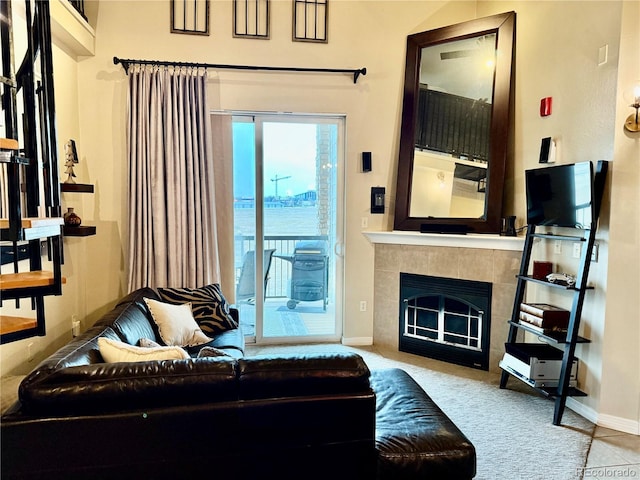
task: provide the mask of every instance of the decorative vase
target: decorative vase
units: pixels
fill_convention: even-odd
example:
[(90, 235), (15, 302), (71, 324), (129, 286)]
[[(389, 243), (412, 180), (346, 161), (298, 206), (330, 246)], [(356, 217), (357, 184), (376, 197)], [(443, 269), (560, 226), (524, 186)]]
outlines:
[(66, 226), (73, 227), (77, 227), (81, 225), (81, 218), (74, 212), (74, 208), (68, 208), (66, 213), (63, 215), (63, 219)]

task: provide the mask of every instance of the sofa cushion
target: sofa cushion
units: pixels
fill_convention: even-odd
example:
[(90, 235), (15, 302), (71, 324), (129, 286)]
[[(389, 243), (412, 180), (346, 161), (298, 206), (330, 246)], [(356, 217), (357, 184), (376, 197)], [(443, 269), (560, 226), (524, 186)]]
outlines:
[(99, 319), (95, 324), (97, 326), (110, 326), (122, 341), (132, 345), (137, 345), (140, 338), (148, 338), (155, 341), (159, 340), (158, 335), (157, 327), (151, 318), (151, 315), (145, 303), (141, 299), (141, 303), (135, 302), (119, 302), (114, 309), (108, 312)]
[(155, 341), (148, 338), (140, 338), (138, 342), (138, 346), (145, 348), (150, 348), (162, 346), (156, 342)]
[(169, 346), (143, 347), (133, 346), (121, 341), (116, 341), (103, 337), (98, 339), (98, 345), (100, 353), (105, 361), (109, 363), (122, 362), (135, 362), (161, 360), (173, 360), (186, 359), (190, 358), (187, 352), (179, 346)]
[(242, 358), (244, 354), (245, 341), (243, 331), (239, 329), (229, 330), (219, 334), (209, 342), (203, 345), (192, 347), (184, 347), (192, 357), (197, 357), (201, 349), (208, 346), (221, 350), (235, 358)]
[(156, 300), (161, 300), (155, 289), (147, 287), (142, 287), (131, 292), (122, 298), (117, 302), (116, 306), (124, 304), (128, 304), (133, 303), (138, 304), (146, 312), (146, 305), (143, 299), (146, 298), (150, 298)]
[(209, 357), (232, 357), (228, 353), (223, 350), (210, 346), (205, 346), (200, 349), (197, 356), (198, 358)]
[(371, 386), (376, 396), (376, 447), (378, 459), (378, 480), (412, 479), (417, 478), (442, 479), (472, 479), (476, 473), (476, 455), (474, 446), (458, 428), (415, 381), (403, 370), (394, 368), (371, 371)]
[(252, 399), (276, 397), (307, 395), (329, 395), (339, 393), (348, 393), (370, 391), (369, 380), (370, 371), (361, 356), (354, 353), (333, 353), (319, 354), (299, 355), (260, 356), (238, 359), (241, 399)]
[(191, 303), (194, 318), (201, 328), (204, 333), (210, 336), (232, 329), (238, 329), (238, 323), (231, 314), (229, 306), (218, 284), (213, 284), (194, 289), (188, 288), (158, 288), (158, 294), (163, 301), (175, 304)]
[(189, 346), (195, 346), (207, 343), (212, 340), (203, 333), (193, 316), (190, 303), (180, 304), (175, 304), (167, 303), (145, 298), (144, 300), (151, 312), (152, 318), (158, 327), (160, 337), (166, 345)]

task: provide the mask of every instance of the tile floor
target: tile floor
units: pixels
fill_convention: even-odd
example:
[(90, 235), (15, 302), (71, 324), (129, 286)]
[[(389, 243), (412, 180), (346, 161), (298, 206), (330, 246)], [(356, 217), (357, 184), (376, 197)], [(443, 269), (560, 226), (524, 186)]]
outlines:
[(589, 452), (585, 469), (583, 475), (584, 479), (602, 480), (611, 479), (640, 479), (640, 436), (620, 432), (602, 427), (596, 427), (592, 444)]
[[(292, 309), (286, 308), (287, 298), (268, 298), (264, 306), (264, 314), (263, 333), (264, 337), (297, 337), (319, 335), (329, 336), (335, 334), (335, 307), (331, 304), (324, 309), (321, 301), (305, 302)], [(235, 306), (240, 310), (241, 327), (247, 336), (255, 336), (255, 321), (256, 313), (254, 303), (242, 303)]]

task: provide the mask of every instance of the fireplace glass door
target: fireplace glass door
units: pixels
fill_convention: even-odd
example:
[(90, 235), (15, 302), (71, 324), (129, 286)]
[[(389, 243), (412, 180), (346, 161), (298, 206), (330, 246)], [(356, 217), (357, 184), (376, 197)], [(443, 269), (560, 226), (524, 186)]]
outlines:
[(465, 301), (443, 295), (428, 295), (407, 299), (407, 305), (405, 311), (405, 335), (417, 338), (477, 351), (481, 350), (482, 333), (481, 328), (484, 312), (477, 307)]
[(484, 370), (488, 370), (491, 309), (491, 283), (450, 278), (437, 277), (405, 273), (400, 273), (399, 350), (410, 353)]

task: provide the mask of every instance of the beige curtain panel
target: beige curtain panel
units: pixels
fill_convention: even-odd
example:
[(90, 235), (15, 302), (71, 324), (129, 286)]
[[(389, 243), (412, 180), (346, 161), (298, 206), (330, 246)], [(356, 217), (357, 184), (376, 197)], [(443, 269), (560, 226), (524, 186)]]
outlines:
[(128, 144), (129, 166), (129, 276), (128, 287), (130, 291), (142, 287), (181, 287), (196, 288), (220, 281), (214, 201), (215, 195), (211, 126), (207, 104), (206, 71), (194, 69), (162, 68), (147, 66), (135, 66), (129, 73), (129, 129)]
[(220, 285), (226, 299), (231, 303), (235, 303), (236, 276), (233, 251), (235, 251), (234, 238), (234, 207), (233, 184), (233, 167), (232, 114), (212, 114), (211, 123), (213, 141), (215, 180), (215, 203), (217, 226), (217, 243), (219, 253)]

